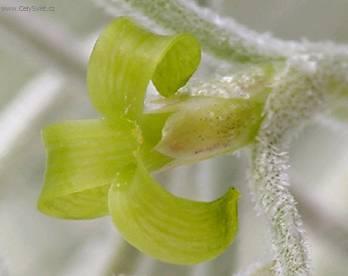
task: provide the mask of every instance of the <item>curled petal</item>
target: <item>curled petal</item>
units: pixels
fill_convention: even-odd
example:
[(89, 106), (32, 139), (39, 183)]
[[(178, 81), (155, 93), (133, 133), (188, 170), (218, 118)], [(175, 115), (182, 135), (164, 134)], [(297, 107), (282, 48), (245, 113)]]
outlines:
[(46, 128), (43, 132), (43, 136), (48, 156), (47, 161), (47, 167), (45, 177), (45, 182), (39, 200), (38, 207), (42, 212), (52, 216), (73, 219), (92, 218), (108, 214), (107, 199), (107, 194), (111, 183), (117, 172), (134, 161), (132, 152), (137, 148), (137, 135), (136, 130), (133, 125), (128, 122), (118, 122), (117, 125), (103, 120), (87, 120), (85, 121), (74, 121), (53, 125)]
[(140, 121), (142, 116), (145, 92), (151, 79), (161, 95), (168, 97), (184, 85), (196, 69), (200, 61), (200, 47), (198, 41), (188, 34), (182, 34), (171, 36), (156, 35), (135, 24), (129, 18), (123, 17), (112, 22), (100, 36), (94, 48), (89, 61), (87, 79), (90, 98), (96, 109), (109, 119), (123, 116)]
[(239, 195), (237, 190), (230, 188), (223, 197), (211, 202), (202, 202), (189, 200), (177, 197), (168, 192), (151, 178), (143, 165), (138, 161), (137, 168), (131, 167), (116, 178), (109, 192), (109, 203), (110, 213), (115, 224), (126, 240), (141, 251), (153, 257), (169, 263), (182, 264), (195, 264), (215, 257), (230, 245), (237, 231), (237, 203)]

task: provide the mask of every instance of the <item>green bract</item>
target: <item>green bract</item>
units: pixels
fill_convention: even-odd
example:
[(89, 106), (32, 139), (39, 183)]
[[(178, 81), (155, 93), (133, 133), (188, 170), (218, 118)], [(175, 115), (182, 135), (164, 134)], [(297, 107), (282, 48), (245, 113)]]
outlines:
[(224, 152), (238, 149), (252, 141), (254, 137), (261, 120), (261, 115), (263, 104), (253, 100), (235, 99), (228, 99), (208, 97), (193, 97), (180, 106), (180, 112), (177, 112), (168, 118), (162, 132), (162, 138), (156, 148), (159, 152), (180, 160), (198, 160), (213, 156)]
[[(121, 18), (112, 22), (101, 34), (90, 57), (87, 79), (90, 99), (103, 118), (98, 120), (73, 121), (49, 126), (42, 132), (48, 156), (45, 183), (37, 206), (42, 212), (52, 216), (70, 219), (89, 219), (110, 214), (115, 224), (126, 240), (143, 252), (163, 261), (180, 264), (193, 264), (212, 258), (222, 252), (234, 238), (237, 228), (237, 203), (239, 193), (231, 187), (221, 198), (211, 202), (198, 202), (177, 197), (164, 190), (152, 177), (150, 173), (166, 166), (204, 158), (209, 154), (204, 154), (197, 159), (195, 151), (201, 149), (211, 154), (235, 149), (249, 142), (260, 118), (261, 108), (242, 100), (204, 99), (199, 100), (197, 110), (190, 110), (186, 107), (164, 109), (157, 112), (143, 113), (145, 92), (151, 79), (161, 96), (170, 97), (185, 84), (196, 69), (200, 60), (200, 46), (194, 38), (187, 34), (164, 36), (153, 34), (135, 24), (129, 18)], [(213, 127), (213, 131), (208, 130), (200, 119), (208, 120), (209, 125), (221, 122)], [(241, 118), (246, 118), (252, 121), (252, 127), (248, 128)], [(176, 141), (185, 149), (181, 151), (175, 150)], [(193, 130), (187, 133), (191, 121)], [(210, 112), (214, 112), (214, 117), (209, 117)], [(194, 142), (202, 136), (202, 141)]]

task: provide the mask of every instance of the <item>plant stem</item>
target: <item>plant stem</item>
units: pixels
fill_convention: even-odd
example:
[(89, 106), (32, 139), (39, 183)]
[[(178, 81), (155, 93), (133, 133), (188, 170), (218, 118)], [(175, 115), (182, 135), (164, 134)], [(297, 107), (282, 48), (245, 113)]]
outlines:
[[(114, 5), (120, 5), (123, 7), (127, 5), (143, 14), (151, 20), (167, 30), (171, 30), (179, 33), (186, 32), (193, 34), (202, 44), (206, 50), (217, 57), (234, 62), (263, 62), (272, 59), (279, 59), (282, 55), (277, 55), (273, 52), (263, 49), (257, 47), (263, 43), (259, 37), (259, 41), (255, 43), (254, 39), (255, 33), (248, 30), (232, 20), (227, 21), (231, 29), (226, 29), (224, 25), (216, 15), (208, 9), (204, 9), (186, 1), (160, 0), (153, 0), (149, 1), (139, 0), (116, 0), (114, 1), (98, 1), (108, 10)], [(141, 22), (146, 24), (149, 22)]]
[(287, 169), (289, 168), (287, 153), (291, 136), (299, 127), (322, 107), (324, 100), (322, 93), (313, 89), (311, 80), (302, 73), (289, 66), (274, 84), (274, 89), (267, 101), (265, 111), (265, 117), (260, 129), (252, 154), (252, 188), (258, 205), (270, 223), (274, 251), (276, 258), (275, 271), (277, 275), (309, 275), (310, 271), (307, 246), (304, 238), (301, 219), (296, 207), (295, 200), (288, 190), (289, 182)]
[(268, 33), (258, 33), (242, 25), (230, 18), (225, 18), (206, 8), (200, 7), (191, 1), (177, 0), (93, 0), (98, 4), (104, 7), (107, 12), (115, 16), (119, 16), (121, 7), (123, 15), (133, 15), (143, 24), (151, 28), (159, 27), (176, 32), (189, 32), (198, 38), (204, 46), (206, 50), (217, 57), (233, 62), (252, 62), (278, 59), (284, 57), (288, 58), (298, 54), (314, 52), (332, 55), (342, 55), (346, 60), (348, 57), (348, 46), (329, 42), (285, 41), (274, 37)]

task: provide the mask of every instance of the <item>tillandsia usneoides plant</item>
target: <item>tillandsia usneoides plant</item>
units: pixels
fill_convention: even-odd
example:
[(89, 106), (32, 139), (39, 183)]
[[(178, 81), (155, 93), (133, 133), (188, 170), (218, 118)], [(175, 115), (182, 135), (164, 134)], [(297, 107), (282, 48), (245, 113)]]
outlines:
[[(239, 192), (232, 187), (220, 198), (211, 202), (199, 202), (177, 197), (164, 190), (152, 177), (153, 172), (196, 162), (246, 147), (250, 147), (250, 187), (258, 209), (268, 220), (272, 234), (274, 261), (256, 269), (271, 271), (276, 275), (310, 275), (309, 252), (295, 198), (289, 192), (288, 149), (291, 138), (306, 122), (318, 113), (333, 109), (339, 100), (348, 96), (348, 47), (325, 43), (301, 43), (281, 41), (270, 36), (255, 33), (233, 21), (224, 19), (209, 10), (201, 8), (188, 1), (160, 0), (106, 0), (97, 2), (114, 15), (130, 15), (116, 19), (105, 28), (95, 45), (88, 64), (87, 84), (91, 101), (102, 117), (95, 120), (65, 122), (44, 128), (43, 135), (48, 155), (45, 183), (39, 201), (39, 209), (49, 215), (69, 219), (89, 219), (110, 214), (117, 228), (126, 240), (141, 251), (162, 261), (178, 264), (194, 264), (216, 257), (230, 245), (236, 235), (238, 223), (237, 209)], [(216, 62), (231, 63), (236, 68), (233, 73), (186, 84), (199, 65), (201, 54), (200, 45)], [(157, 97), (145, 98), (147, 87), (151, 81), (159, 93)], [(151, 31), (171, 31), (174, 35), (158, 35)]]

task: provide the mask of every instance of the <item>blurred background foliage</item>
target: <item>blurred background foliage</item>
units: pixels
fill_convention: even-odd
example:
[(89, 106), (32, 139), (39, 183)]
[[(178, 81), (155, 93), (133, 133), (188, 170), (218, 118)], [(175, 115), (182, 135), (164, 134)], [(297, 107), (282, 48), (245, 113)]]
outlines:
[[(242, 192), (239, 210), (240, 226), (238, 237), (232, 246), (221, 256), (209, 262), (193, 266), (179, 266), (164, 264), (141, 254), (122, 240), (108, 217), (89, 221), (65, 221), (44, 216), (37, 211), (36, 202), (42, 184), (45, 165), (45, 155), (40, 135), (43, 126), (57, 121), (95, 117), (95, 113), (88, 100), (85, 83), (85, 72), (87, 60), (96, 38), (103, 26), (112, 19), (93, 1), (80, 0), (70, 1), (66, 0), (30, 1), (0, 0), (0, 222), (0, 276), (100, 276), (123, 275), (156, 276), (196, 276), (231, 275), (245, 269), (251, 264), (271, 260), (270, 239), (267, 226), (262, 218), (256, 215), (248, 189), (246, 170), (248, 163), (246, 151), (233, 155), (221, 157), (188, 167), (177, 168), (157, 175), (160, 182), (176, 194), (195, 199), (212, 199), (220, 195), (231, 185), (235, 186)], [(293, 181), (293, 191), (298, 200), (310, 241), (313, 260), (314, 275), (348, 276), (346, 260), (348, 256), (348, 225), (346, 221), (348, 210), (347, 200), (348, 196), (348, 129), (344, 120), (339, 122), (323, 116), (310, 123), (292, 144), (290, 170)], [(277, 36), (286, 39), (330, 40), (348, 43), (347, 20), (348, 1), (342, 0), (199, 0), (199, 4), (212, 8), (224, 16), (231, 16), (241, 23), (257, 31), (273, 33)], [(54, 7), (52, 11), (22, 12), (4, 11), (4, 7), (32, 6)]]

